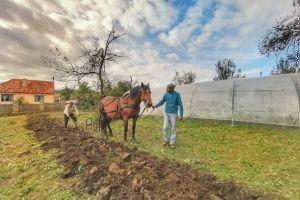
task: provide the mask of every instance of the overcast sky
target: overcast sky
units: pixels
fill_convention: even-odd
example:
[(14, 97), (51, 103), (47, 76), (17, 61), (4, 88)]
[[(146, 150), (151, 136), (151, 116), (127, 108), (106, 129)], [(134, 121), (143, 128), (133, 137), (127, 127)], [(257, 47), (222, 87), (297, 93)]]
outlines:
[[(123, 51), (127, 55), (118, 63), (110, 66), (109, 74), (117, 79), (121, 77), (128, 78), (131, 74), (136, 80), (148, 82), (154, 87), (163, 85), (169, 82), (176, 71), (195, 71), (198, 76), (197, 82), (211, 80), (214, 76), (214, 64), (220, 59), (227, 57), (233, 59), (237, 65), (249, 77), (258, 76), (260, 71), (265, 75), (269, 75), (271, 68), (276, 64), (276, 57), (267, 58), (259, 54), (257, 46), (261, 38), (268, 28), (272, 27), (276, 21), (290, 13), (292, 8), (290, 0), (163, 0), (71, 0), (0, 0), (0, 82), (13, 78), (25, 78), (43, 80), (51, 80), (51, 74), (49, 70), (38, 64), (40, 55), (55, 47), (59, 48), (72, 57), (77, 57), (79, 48), (77, 40), (84, 42), (97, 35), (104, 37), (113, 24), (117, 25), (120, 29), (129, 27), (129, 34), (114, 47)], [(58, 87), (62, 87), (63, 83), (57, 83)]]

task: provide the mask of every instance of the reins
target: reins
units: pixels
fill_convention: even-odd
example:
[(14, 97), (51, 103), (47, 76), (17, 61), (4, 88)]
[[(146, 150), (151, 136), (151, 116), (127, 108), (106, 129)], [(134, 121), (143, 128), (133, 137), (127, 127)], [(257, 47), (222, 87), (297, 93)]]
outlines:
[[(144, 111), (148, 109), (150, 107), (145, 107), (142, 112), (138, 117), (139, 118), (143, 115)], [(154, 110), (153, 108), (152, 110), (148, 115), (149, 117), (150, 115)]]

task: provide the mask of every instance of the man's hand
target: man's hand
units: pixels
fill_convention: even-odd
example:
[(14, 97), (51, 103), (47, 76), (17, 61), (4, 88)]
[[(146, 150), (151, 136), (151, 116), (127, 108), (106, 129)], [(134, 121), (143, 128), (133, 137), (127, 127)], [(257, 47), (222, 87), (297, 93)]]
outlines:
[(179, 120), (183, 120), (183, 117), (181, 116), (178, 117)]

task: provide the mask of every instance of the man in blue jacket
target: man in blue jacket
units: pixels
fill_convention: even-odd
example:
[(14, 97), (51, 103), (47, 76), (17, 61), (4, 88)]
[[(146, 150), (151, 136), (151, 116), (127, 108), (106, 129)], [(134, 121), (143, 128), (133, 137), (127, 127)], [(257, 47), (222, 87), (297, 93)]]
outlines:
[[(161, 101), (154, 106), (153, 105), (153, 109), (163, 105), (166, 101), (166, 104), (164, 118), (164, 123), (163, 127), (164, 135), (164, 146), (167, 146), (169, 143), (171, 146), (171, 148), (175, 148), (176, 136), (176, 118), (177, 120), (178, 106), (179, 108), (179, 115), (178, 119), (181, 120), (183, 119), (183, 107), (180, 94), (173, 89), (175, 89), (175, 85), (170, 83), (167, 87), (167, 91), (164, 95)], [(168, 127), (170, 123), (172, 127), (172, 134), (170, 138), (169, 139), (168, 132)]]

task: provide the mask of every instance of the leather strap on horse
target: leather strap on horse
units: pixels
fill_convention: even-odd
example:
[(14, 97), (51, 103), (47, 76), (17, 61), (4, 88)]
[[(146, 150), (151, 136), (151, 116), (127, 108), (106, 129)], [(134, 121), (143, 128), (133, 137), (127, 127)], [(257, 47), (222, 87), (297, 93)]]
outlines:
[[(133, 109), (135, 108), (135, 106), (130, 104), (125, 104), (125, 106), (121, 107), (119, 103), (119, 101), (118, 99), (117, 106), (117, 110), (112, 111), (108, 112), (103, 111), (103, 113), (111, 113), (115, 112), (116, 113), (114, 117), (111, 119), (114, 119), (118, 113), (121, 114), (122, 110), (126, 108)], [(147, 108), (148, 107), (144, 107), (143, 112), (142, 110), (141, 114), (138, 115), (138, 118), (141, 117)]]
[(102, 106), (103, 108), (109, 105), (115, 101), (117, 100), (118, 101), (117, 104), (117, 110), (112, 111), (108, 112), (105, 113), (109, 113), (122, 111), (124, 108), (130, 108), (134, 109), (136, 107), (133, 105), (128, 103), (128, 100), (129, 96), (127, 97), (127, 101), (124, 105), (126, 106), (122, 106), (119, 104), (120, 100), (121, 97), (114, 98), (114, 99), (109, 102), (105, 105)]
[[(123, 105), (125, 106), (121, 106), (120, 103), (120, 99), (121, 97), (114, 98), (114, 99), (105, 105), (102, 106), (102, 109), (103, 113), (111, 113), (116, 112), (115, 116), (112, 118), (114, 119), (118, 113), (121, 114), (122, 110), (126, 108), (133, 109), (137, 108), (135, 107), (137, 106), (128, 103), (129, 95), (128, 93), (127, 96), (128, 94), (127, 98), (127, 102)], [(117, 100), (118, 101), (117, 104), (117, 109), (113, 111), (107, 112), (104, 111), (104, 107), (108, 106), (109, 105), (115, 101)], [(143, 114), (147, 108), (148, 107), (145, 107), (142, 112), (142, 113), (138, 115), (138, 118), (143, 115)]]

